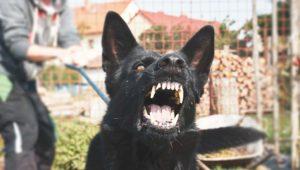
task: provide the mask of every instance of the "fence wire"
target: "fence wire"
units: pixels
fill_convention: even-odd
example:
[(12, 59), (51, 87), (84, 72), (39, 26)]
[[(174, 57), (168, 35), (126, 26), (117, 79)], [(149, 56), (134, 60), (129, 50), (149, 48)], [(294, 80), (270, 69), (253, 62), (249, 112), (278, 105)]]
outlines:
[[(81, 1), (77, 0), (78, 4), (74, 6), (74, 19), (82, 39), (83, 45), (88, 48), (95, 48), (101, 52), (101, 44), (102, 30), (105, 14), (111, 10), (118, 12), (125, 20), (139, 43), (146, 48), (163, 54), (180, 49), (186, 43), (189, 38), (205, 25), (212, 25), (215, 29), (216, 37), (215, 42), (216, 54), (211, 77), (205, 91), (201, 104), (196, 108), (199, 115), (205, 115), (219, 113), (227, 109), (224, 106), (228, 105), (228, 101), (224, 100), (224, 96), (217, 96), (223, 93), (229, 98), (234, 98), (235, 104), (233, 110), (241, 114), (252, 113), (256, 112), (255, 85), (252, 55), (253, 49), (252, 0), (140, 0), (89, 0)], [(272, 0), (257, 0), (258, 39), (257, 43), (259, 55), (260, 66), (259, 71), (261, 75), (263, 107), (264, 113), (272, 112), (273, 107), (272, 84), (272, 67), (274, 67), (272, 57), (272, 25), (277, 24), (278, 28), (278, 63), (279, 99), (281, 111), (280, 118), (286, 116), (286, 111), (290, 109), (290, 74), (288, 73), (291, 66), (289, 58), (289, 37), (291, 32), (290, 25), (290, 2), (286, 0), (278, 0), (277, 5), (277, 11), (278, 19), (277, 23), (272, 22)], [(83, 80), (72, 74), (66, 73), (62, 76), (58, 76), (55, 71), (42, 73), (41, 80), (43, 87), (70, 86), (73, 84), (84, 84)], [(95, 70), (101, 70), (101, 62), (98, 67), (87, 68), (94, 74)], [(104, 80), (100, 79), (98, 83), (104, 90)], [(225, 88), (234, 88), (238, 90), (230, 90), (234, 93), (230, 94)], [(281, 140), (290, 137), (281, 133)], [(75, 94), (79, 95), (86, 92), (80, 88), (80, 92)], [(280, 131), (286, 130), (283, 126)], [(231, 83), (226, 83), (228, 79)], [(104, 76), (102, 73), (98, 76)]]

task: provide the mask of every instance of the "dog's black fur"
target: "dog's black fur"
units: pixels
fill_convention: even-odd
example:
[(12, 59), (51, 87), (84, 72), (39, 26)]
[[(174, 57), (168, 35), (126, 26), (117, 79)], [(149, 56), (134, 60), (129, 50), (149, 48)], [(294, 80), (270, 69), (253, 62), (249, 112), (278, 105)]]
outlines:
[[(101, 125), (101, 132), (93, 140), (90, 145), (86, 169), (89, 170), (100, 170), (104, 169), (111, 170), (189, 170), (197, 169), (196, 154), (199, 151), (203, 153), (213, 151), (219, 149), (242, 144), (256, 140), (262, 137), (262, 133), (251, 129), (236, 128), (232, 127), (205, 131), (201, 134), (194, 124), (195, 118), (195, 104), (200, 101), (200, 97), (203, 93), (203, 87), (207, 81), (214, 55), (214, 29), (210, 26), (205, 26), (191, 38), (181, 50), (170, 54), (161, 55), (157, 53), (143, 49), (137, 42), (126, 24), (119, 15), (113, 12), (109, 12), (106, 17), (102, 41), (103, 49), (103, 68), (107, 74), (106, 79), (106, 87), (111, 99), (107, 112)], [(144, 123), (142, 119), (143, 108), (146, 94), (150, 91), (152, 86), (163, 81), (170, 81), (182, 83), (184, 90), (184, 100), (179, 113), (179, 120), (176, 127), (168, 131), (160, 131)], [(144, 70), (137, 70), (137, 66), (144, 66)], [(172, 56), (176, 60), (171, 60)]]

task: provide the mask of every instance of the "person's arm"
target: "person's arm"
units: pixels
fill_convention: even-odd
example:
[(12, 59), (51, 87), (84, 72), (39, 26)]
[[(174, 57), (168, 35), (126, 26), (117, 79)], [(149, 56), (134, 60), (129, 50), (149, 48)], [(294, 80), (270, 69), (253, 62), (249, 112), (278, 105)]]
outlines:
[(32, 46), (29, 46), (26, 56), (27, 56), (26, 58), (31, 61), (36, 62), (41, 62), (61, 57), (67, 57), (68, 50), (62, 49), (60, 48), (46, 47), (34, 45), (30, 45)]
[(66, 5), (61, 13), (60, 18), (60, 28), (58, 34), (58, 45), (63, 48), (68, 48), (74, 46), (79, 46), (80, 44), (80, 38), (74, 23), (73, 21), (73, 17), (71, 8), (67, 5)]
[[(0, 0), (0, 30), (3, 31), (3, 37), (6, 48), (10, 52), (11, 56), (18, 60), (28, 60), (36, 62), (40, 62), (49, 60), (57, 57), (59, 59), (65, 63), (72, 63), (80, 65), (84, 65), (85, 63), (83, 59), (85, 55), (81, 48), (76, 48), (80, 45), (80, 40), (73, 24), (72, 25), (71, 13), (67, 7), (61, 15), (61, 19), (62, 19), (58, 37), (59, 45), (63, 48), (56, 48), (46, 47), (35, 45), (31, 45), (29, 41), (30, 27), (30, 17), (26, 10), (27, 7), (25, 3), (27, 1), (20, 1), (14, 0), (4, 1)], [(71, 59), (69, 58), (74, 57)]]
[(10, 1), (0, 1), (0, 29), (3, 34), (3, 38), (6, 48), (10, 52), (11, 56), (18, 60), (29, 60), (35, 62), (41, 62), (46, 61), (52, 59), (56, 57), (61, 57), (67, 54), (69, 50), (65, 50), (61, 48), (56, 48), (46, 47), (35, 45), (31, 45), (29, 41), (30, 27), (30, 17), (26, 10), (27, 6), (26, 1), (8, 0)]
[(28, 49), (30, 45), (29, 41), (30, 25), (30, 19), (24, 8), (26, 7), (25, 1), (22, 1), (10, 0), (8, 1), (0, 1), (0, 24), (3, 38), (6, 48), (12, 56), (13, 57), (18, 60), (24, 60), (26, 57)]

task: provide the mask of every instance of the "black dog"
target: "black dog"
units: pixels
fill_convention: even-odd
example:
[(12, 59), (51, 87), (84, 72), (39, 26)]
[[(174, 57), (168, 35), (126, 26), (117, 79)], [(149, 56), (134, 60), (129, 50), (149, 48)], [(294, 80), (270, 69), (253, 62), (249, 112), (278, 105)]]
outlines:
[(101, 132), (93, 140), (90, 146), (86, 168), (88, 170), (171, 170), (175, 169), (180, 170), (197, 169), (196, 156), (197, 151), (206, 152), (250, 142), (262, 137), (261, 133), (251, 129), (233, 128), (226, 128), (199, 133), (194, 123), (195, 119), (195, 104), (200, 101), (200, 97), (203, 93), (203, 87), (207, 81), (214, 55), (214, 28), (207, 25), (194, 35), (180, 51), (164, 55), (143, 49), (137, 42), (126, 24), (119, 15), (113, 12), (109, 12), (106, 17), (102, 41), (103, 49), (103, 68), (107, 74), (106, 81), (106, 87), (111, 99), (107, 112), (101, 125)]

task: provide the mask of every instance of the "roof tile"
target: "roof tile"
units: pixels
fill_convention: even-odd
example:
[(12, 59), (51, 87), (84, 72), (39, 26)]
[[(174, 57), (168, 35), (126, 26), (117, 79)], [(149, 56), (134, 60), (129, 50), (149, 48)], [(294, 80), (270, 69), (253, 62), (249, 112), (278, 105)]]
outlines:
[(169, 15), (162, 12), (152, 12), (141, 10), (140, 9), (139, 13), (149, 20), (150, 23), (157, 26), (165, 26), (167, 30), (171, 30), (174, 26), (179, 26), (177, 25), (185, 26), (185, 28), (192, 29), (189, 31), (195, 32), (199, 30), (199, 28), (200, 28), (206, 25), (211, 25), (214, 27), (217, 34), (219, 33), (219, 28), (221, 24), (219, 22), (215, 21), (209, 21), (196, 19), (190, 18), (184, 15), (179, 16)]

